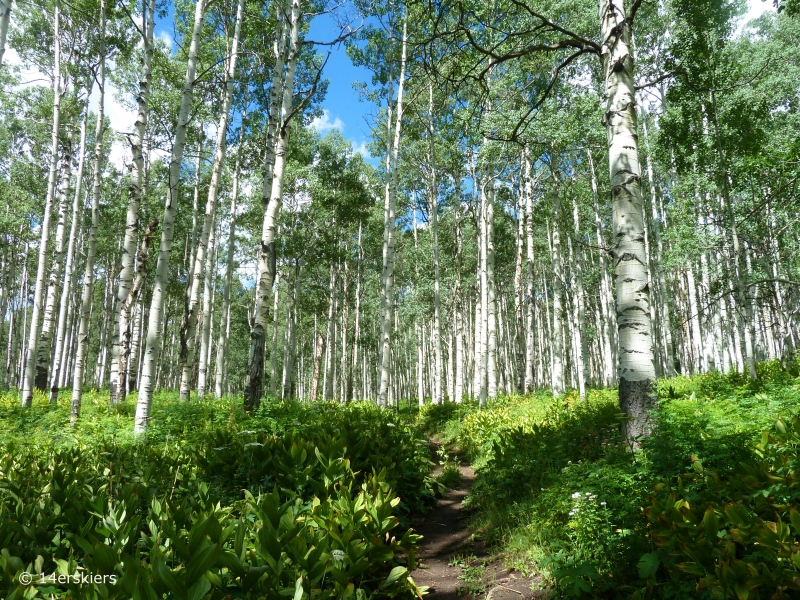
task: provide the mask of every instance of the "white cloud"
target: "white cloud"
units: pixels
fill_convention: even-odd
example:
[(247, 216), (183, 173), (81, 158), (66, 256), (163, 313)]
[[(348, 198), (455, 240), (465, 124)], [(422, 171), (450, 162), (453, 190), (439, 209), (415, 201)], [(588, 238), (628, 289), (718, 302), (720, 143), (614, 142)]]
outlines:
[(171, 34), (166, 30), (162, 30), (156, 34), (157, 39), (165, 43), (170, 53), (171, 53), (174, 45), (174, 40)]
[(354, 152), (362, 155), (366, 159), (370, 159), (371, 157), (369, 149), (367, 148), (366, 141), (362, 140), (361, 142), (353, 147)]
[(745, 27), (747, 23), (759, 17), (766, 12), (775, 10), (772, 0), (748, 0), (748, 9), (744, 16), (740, 20), (736, 33), (740, 34)]
[(310, 127), (321, 133), (335, 129), (337, 129), (341, 132), (344, 128), (344, 123), (337, 117), (332, 121), (330, 121), (330, 114), (328, 110), (324, 108), (322, 116), (314, 118), (310, 124)]

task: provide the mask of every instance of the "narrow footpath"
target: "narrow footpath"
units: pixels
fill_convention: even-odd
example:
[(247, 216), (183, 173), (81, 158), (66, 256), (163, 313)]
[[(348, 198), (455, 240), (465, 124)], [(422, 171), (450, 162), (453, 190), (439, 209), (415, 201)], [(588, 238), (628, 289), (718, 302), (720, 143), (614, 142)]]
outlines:
[[(463, 502), (470, 492), (475, 478), (474, 470), (464, 458), (459, 456), (462, 480), (456, 489), (449, 489), (435, 508), (413, 526), (423, 537), (417, 557), (418, 565), (412, 576), (417, 585), (429, 587), (427, 598), (434, 600), (451, 600), (473, 598), (489, 600), (524, 600), (547, 597), (544, 590), (531, 591), (531, 586), (541, 582), (541, 577), (523, 578), (521, 574), (509, 572), (504, 566), (501, 558), (491, 559), (482, 540), (474, 540), (469, 530), (468, 515)], [(471, 581), (469, 586), (461, 577), (463, 568), (452, 563), (457, 557), (462, 565), (466, 560), (475, 573), (482, 572), (481, 581)], [(431, 448), (434, 458), (441, 442), (432, 438)], [(438, 475), (441, 468), (438, 463), (433, 475)]]

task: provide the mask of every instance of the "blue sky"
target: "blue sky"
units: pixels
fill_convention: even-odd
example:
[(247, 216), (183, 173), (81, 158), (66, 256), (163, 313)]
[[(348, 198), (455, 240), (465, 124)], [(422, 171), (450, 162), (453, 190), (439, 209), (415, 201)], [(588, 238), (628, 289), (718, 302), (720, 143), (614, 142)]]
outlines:
[[(367, 69), (355, 66), (347, 55), (343, 45), (335, 46), (319, 46), (319, 52), (331, 53), (322, 76), (330, 81), (323, 105), (324, 114), (313, 121), (312, 126), (324, 135), (333, 129), (338, 129), (344, 137), (350, 140), (356, 150), (368, 157), (366, 146), (369, 140), (371, 125), (378, 108), (372, 103), (360, 101), (357, 93), (352, 86), (355, 81), (370, 83), (373, 74)], [(330, 15), (320, 15), (315, 18), (311, 25), (307, 38), (319, 42), (328, 42), (337, 38), (339, 31)], [(155, 35), (174, 46), (175, 31), (172, 10), (169, 15), (156, 20)]]

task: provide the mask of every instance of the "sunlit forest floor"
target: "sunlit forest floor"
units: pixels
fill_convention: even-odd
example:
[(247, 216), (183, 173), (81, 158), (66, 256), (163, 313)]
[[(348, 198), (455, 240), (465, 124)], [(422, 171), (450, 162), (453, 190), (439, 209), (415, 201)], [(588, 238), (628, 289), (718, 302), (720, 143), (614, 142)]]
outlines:
[[(414, 581), (419, 538), (408, 528), (459, 480), (453, 460), (445, 451), (432, 459), (428, 444), (432, 434), (472, 463), (476, 475), (466, 504), (472, 536), (504, 567), (539, 580), (557, 596), (791, 598), (800, 581), (800, 457), (800, 380), (796, 367), (765, 362), (755, 382), (739, 374), (711, 374), (658, 381), (657, 428), (634, 454), (620, 436), (620, 417), (615, 390), (591, 390), (583, 402), (574, 392), (555, 398), (548, 393), (498, 398), (482, 409), (472, 402), (379, 409), (369, 402), (344, 404), (265, 400), (255, 415), (242, 414), (240, 398), (183, 402), (167, 392), (155, 398), (148, 438), (136, 441), (131, 433), (135, 394), (122, 406), (109, 408), (106, 391), (85, 396), (81, 420), (70, 425), (68, 396), (52, 407), (41, 395), (30, 410), (21, 410), (13, 391), (0, 397), (0, 591), (3, 598), (261, 598), (281, 595), (297, 598), (414, 598), (422, 592)], [(481, 596), (487, 591), (468, 543), (458, 558), (466, 592)], [(117, 576), (115, 584), (57, 583), (40, 577), (77, 570)], [(21, 572), (36, 572), (40, 578), (24, 586), (18, 578)]]

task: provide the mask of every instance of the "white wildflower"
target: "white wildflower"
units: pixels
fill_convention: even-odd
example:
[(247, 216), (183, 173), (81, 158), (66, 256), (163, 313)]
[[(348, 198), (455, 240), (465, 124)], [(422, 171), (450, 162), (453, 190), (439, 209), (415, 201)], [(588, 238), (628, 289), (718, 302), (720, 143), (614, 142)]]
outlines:
[(580, 492), (574, 492), (571, 497), (574, 499), (577, 499), (581, 497), (581, 496)]

